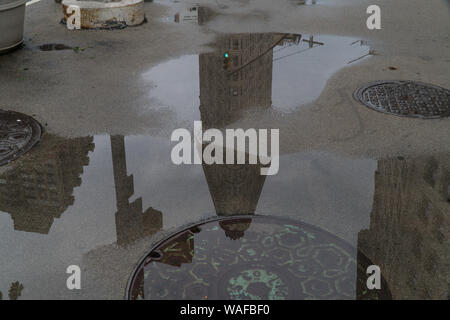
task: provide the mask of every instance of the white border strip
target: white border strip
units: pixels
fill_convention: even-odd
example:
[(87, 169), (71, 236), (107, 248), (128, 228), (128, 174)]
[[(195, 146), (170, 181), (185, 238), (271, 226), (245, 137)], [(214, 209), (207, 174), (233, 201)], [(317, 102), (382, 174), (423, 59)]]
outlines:
[(30, 0), (32, 1), (28, 1), (26, 4), (26, 6), (28, 6), (38, 2), (42, 0)]

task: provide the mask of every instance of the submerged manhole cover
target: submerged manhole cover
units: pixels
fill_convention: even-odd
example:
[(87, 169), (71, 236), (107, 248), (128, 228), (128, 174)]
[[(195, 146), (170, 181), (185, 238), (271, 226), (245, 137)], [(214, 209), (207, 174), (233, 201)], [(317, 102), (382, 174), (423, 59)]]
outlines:
[(177, 233), (155, 246), (143, 259), (139, 264), (130, 280), (127, 290), (127, 299), (195, 299), (342, 299), (391, 299), (391, 294), (383, 278), (380, 290), (368, 290), (366, 284), (368, 275), (366, 273), (367, 267), (372, 264), (366, 257), (344, 241), (321, 229), (305, 224), (277, 218), (258, 216), (220, 219), (203, 223)]
[(29, 150), (40, 140), (41, 132), (41, 128), (37, 121), (26, 115), (10, 111), (4, 111), (0, 110), (0, 165), (4, 165), (17, 158)]
[(368, 84), (358, 89), (354, 94), (355, 99), (375, 110), (386, 113), (401, 116), (424, 118), (433, 118), (446, 117), (450, 115), (450, 90), (429, 84), (419, 82), (407, 81), (376, 81)]

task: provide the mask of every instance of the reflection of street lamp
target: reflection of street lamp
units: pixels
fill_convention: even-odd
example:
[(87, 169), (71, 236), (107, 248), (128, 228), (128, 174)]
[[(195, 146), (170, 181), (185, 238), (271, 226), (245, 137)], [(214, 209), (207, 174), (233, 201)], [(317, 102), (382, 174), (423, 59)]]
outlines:
[(225, 52), (224, 56), (224, 60), (223, 61), (224, 65), (223, 66), (224, 70), (230, 70), (231, 66), (231, 58), (229, 52)]

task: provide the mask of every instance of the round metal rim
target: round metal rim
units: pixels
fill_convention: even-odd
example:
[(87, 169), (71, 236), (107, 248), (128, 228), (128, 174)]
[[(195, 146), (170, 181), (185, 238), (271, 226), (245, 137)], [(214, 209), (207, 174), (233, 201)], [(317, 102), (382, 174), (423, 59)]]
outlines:
[(379, 80), (377, 81), (373, 81), (365, 84), (354, 91), (353, 96), (354, 99), (368, 108), (384, 114), (392, 115), (400, 117), (404, 117), (420, 119), (428, 120), (429, 119), (438, 119), (448, 117), (450, 116), (450, 110), (443, 114), (439, 115), (430, 116), (426, 116), (418, 114), (412, 115), (407, 115), (392, 113), (372, 106), (365, 103), (360, 97), (362, 96), (362, 92), (371, 87), (382, 84), (391, 83), (401, 84), (410, 83), (414, 83), (425, 86), (430, 87), (437, 89), (447, 91), (450, 95), (450, 90), (436, 85), (422, 82), (418, 81), (406, 80)]
[(20, 6), (25, 5), (28, 0), (16, 0), (18, 1), (13, 1), (9, 3), (1, 5), (0, 6), (0, 11), (5, 11), (16, 8)]
[(200, 226), (208, 223), (239, 219), (262, 219), (277, 220), (278, 222), (282, 221), (286, 223), (301, 224), (310, 228), (316, 231), (323, 232), (325, 231), (330, 236), (345, 244), (349, 248), (356, 251), (366, 261), (372, 262), (366, 255), (344, 240), (326, 230), (302, 221), (298, 221), (292, 218), (286, 217), (280, 217), (265, 215), (234, 215), (236, 216), (220, 217), (215, 217), (208, 219), (202, 220), (196, 223), (190, 223), (179, 228), (162, 239), (157, 241), (152, 245), (150, 250), (147, 250), (145, 254), (138, 261), (133, 269), (126, 286), (124, 298), (126, 300), (130, 300), (130, 292), (138, 271), (149, 255), (153, 251), (165, 242), (183, 233), (196, 226)]
[(27, 122), (31, 126), (32, 130), (32, 135), (30, 141), (21, 149), (16, 153), (11, 156), (7, 157), (4, 159), (0, 159), (0, 166), (5, 165), (15, 160), (32, 149), (40, 140), (42, 132), (41, 126), (35, 119), (30, 116), (20, 113), (12, 111), (8, 111), (0, 110), (0, 117), (6, 116), (9, 117), (15, 117)]
[(18, 42), (10, 46), (2, 48), (0, 48), (0, 55), (5, 55), (9, 53), (13, 52), (23, 47), (24, 44), (24, 40), (23, 39)]

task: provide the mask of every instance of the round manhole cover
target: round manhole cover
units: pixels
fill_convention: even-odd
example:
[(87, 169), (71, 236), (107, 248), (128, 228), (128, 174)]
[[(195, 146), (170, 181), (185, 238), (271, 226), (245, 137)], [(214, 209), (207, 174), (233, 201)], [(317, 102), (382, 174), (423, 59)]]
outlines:
[(247, 216), (219, 219), (202, 223), (179, 232), (158, 244), (141, 260), (131, 278), (127, 290), (126, 298), (155, 300), (170, 299), (222, 299), (226, 300), (275, 299), (390, 299), (391, 295), (386, 283), (382, 278), (380, 290), (368, 290), (366, 285), (367, 279), (367, 267), (372, 264), (366, 257), (344, 241), (325, 231), (307, 224), (266, 216)]
[(37, 121), (26, 115), (20, 113), (9, 111), (4, 111), (0, 110), (0, 166), (9, 163), (31, 149), (40, 139), (41, 133), (41, 128)]
[(378, 81), (367, 84), (355, 91), (354, 98), (369, 107), (380, 112), (402, 116), (421, 118), (435, 118), (446, 117), (450, 115), (450, 90), (445, 89), (437, 86), (419, 82), (394, 80), (396, 81)]

